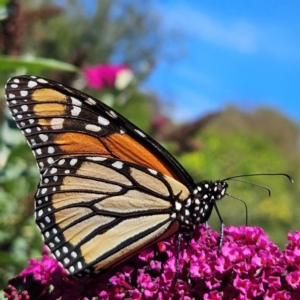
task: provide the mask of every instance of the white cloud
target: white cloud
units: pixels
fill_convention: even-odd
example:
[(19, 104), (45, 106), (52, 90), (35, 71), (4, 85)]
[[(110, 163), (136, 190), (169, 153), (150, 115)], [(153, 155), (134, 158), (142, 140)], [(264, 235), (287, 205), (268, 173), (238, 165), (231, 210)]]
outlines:
[(194, 10), (190, 7), (186, 6), (177, 7), (174, 11), (169, 11), (166, 15), (170, 26), (179, 28), (181, 31), (193, 36), (194, 38), (198, 38), (212, 43), (234, 49), (235, 50), (241, 52), (251, 53), (256, 51), (258, 46), (258, 36), (257, 31), (252, 24), (244, 20), (236, 20), (226, 21), (214, 18), (198, 10)]
[(163, 14), (165, 18), (166, 25), (170, 28), (176, 27), (181, 32), (187, 35), (189, 41), (197, 42), (201, 41), (225, 48), (231, 49), (237, 52), (249, 54), (254, 53), (266, 54), (276, 58), (287, 60), (299, 60), (300, 56), (300, 45), (297, 33), (290, 25), (267, 18), (262, 20), (252, 15), (247, 19), (237, 16), (235, 18), (231, 16), (227, 16), (225, 11), (222, 15), (217, 16), (212, 13), (207, 13), (202, 11), (199, 6), (194, 7), (186, 5), (174, 5), (168, 10), (163, 9)]

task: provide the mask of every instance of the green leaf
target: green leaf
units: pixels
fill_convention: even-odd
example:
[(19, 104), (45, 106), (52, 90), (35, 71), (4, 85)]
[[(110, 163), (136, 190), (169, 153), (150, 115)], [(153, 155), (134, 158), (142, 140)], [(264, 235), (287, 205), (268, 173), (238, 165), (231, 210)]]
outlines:
[(0, 8), (2, 6), (6, 6), (6, 4), (10, 1), (8, 0), (0, 0)]
[(14, 58), (9, 56), (0, 56), (0, 70), (6, 70), (10, 71), (21, 68), (25, 68), (28, 73), (33, 72), (38, 72), (48, 70), (57, 70), (73, 72), (78, 72), (78, 68), (73, 65), (60, 61), (59, 60), (43, 58), (27, 57)]

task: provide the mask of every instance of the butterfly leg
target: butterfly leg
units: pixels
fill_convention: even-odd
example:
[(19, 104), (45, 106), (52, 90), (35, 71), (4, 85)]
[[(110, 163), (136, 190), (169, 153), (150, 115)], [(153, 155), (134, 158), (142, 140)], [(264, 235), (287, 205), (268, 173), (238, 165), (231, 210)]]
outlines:
[(220, 239), (219, 242), (217, 253), (220, 254), (220, 250), (221, 250), (224, 238), (224, 229), (225, 225), (220, 213), (216, 204), (216, 202), (214, 202), (214, 207), (216, 211), (220, 221), (221, 225)]
[(208, 237), (211, 236), (210, 231), (209, 233), (208, 228), (209, 226), (208, 221), (206, 221), (205, 224), (206, 234)]
[(176, 259), (176, 263), (175, 267), (176, 269), (175, 274), (172, 285), (175, 285), (177, 283), (179, 271), (179, 257), (181, 241), (182, 237), (186, 237), (191, 236), (192, 232), (188, 232), (190, 233), (179, 233), (177, 239), (177, 248)]

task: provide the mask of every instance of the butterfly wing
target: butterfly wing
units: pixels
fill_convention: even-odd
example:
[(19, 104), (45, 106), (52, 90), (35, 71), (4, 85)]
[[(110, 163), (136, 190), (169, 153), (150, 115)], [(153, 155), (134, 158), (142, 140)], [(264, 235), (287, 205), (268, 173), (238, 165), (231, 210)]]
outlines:
[(36, 221), (48, 246), (54, 255), (71, 274), (96, 273), (124, 260), (145, 247), (172, 234), (179, 229), (178, 216), (178, 201), (186, 201), (195, 186), (194, 182), (178, 162), (159, 144), (119, 114), (102, 103), (76, 90), (44, 78), (29, 76), (22, 76), (9, 79), (6, 88), (7, 102), (18, 127), (22, 130), (37, 160), (42, 179), (35, 197), (36, 209)]
[(190, 176), (173, 156), (159, 144), (149, 136), (115, 111), (97, 100), (79, 91), (51, 80), (33, 76), (19, 76), (9, 79), (6, 88), (6, 93), (8, 105), (17, 124), (24, 134), (37, 160), (41, 173), (57, 159), (71, 155), (84, 155), (114, 158), (148, 167), (174, 178), (182, 183), (192, 191), (195, 187), (195, 183)]
[(36, 221), (42, 233), (45, 243), (54, 255), (71, 274), (79, 276), (97, 273), (125, 260), (145, 247), (165, 238), (171, 235), (179, 229), (179, 223), (173, 205), (176, 200), (183, 201), (189, 197), (189, 190), (179, 182), (168, 176), (142, 166), (110, 158), (74, 156), (57, 160), (44, 173), (36, 195)]

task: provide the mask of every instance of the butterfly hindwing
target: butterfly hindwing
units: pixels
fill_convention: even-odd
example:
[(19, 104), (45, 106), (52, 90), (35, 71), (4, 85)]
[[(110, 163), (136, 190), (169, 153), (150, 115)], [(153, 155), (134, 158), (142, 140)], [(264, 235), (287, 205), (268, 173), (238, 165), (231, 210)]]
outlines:
[(56, 160), (43, 174), (36, 196), (36, 221), (42, 233), (46, 244), (54, 255), (71, 274), (80, 275), (97, 273), (128, 258), (146, 246), (152, 244), (169, 236), (178, 230), (179, 225), (175, 211), (175, 201), (186, 201), (190, 194), (187, 188), (174, 179), (156, 171), (142, 166), (110, 158), (94, 157), (80, 157), (76, 156)]
[(85, 155), (110, 158), (114, 158), (148, 167), (174, 178), (184, 184), (191, 191), (196, 187), (190, 175), (183, 168), (163, 147), (141, 130), (112, 109), (95, 99), (77, 90), (62, 85), (51, 80), (33, 76), (19, 76), (9, 79), (6, 88), (6, 93), (8, 105), (17, 124), (24, 134), (36, 157), (41, 173), (50, 166), (59, 158), (74, 155)]

